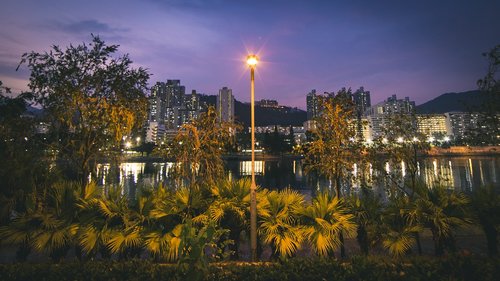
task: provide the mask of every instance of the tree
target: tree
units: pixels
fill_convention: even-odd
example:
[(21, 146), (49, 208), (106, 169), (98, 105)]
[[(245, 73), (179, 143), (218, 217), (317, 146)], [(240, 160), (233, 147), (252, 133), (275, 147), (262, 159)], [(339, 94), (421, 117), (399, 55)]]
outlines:
[[(383, 128), (383, 132), (385, 140), (378, 140), (378, 144), (377, 148), (379, 152), (384, 152), (392, 166), (402, 165), (403, 174), (393, 175), (387, 173), (381, 162), (378, 160), (375, 166), (387, 176), (388, 176), (398, 189), (404, 193), (412, 195), (420, 184), (418, 176), (419, 168), (419, 162), (421, 155), (430, 149), (430, 145), (426, 141), (425, 136), (417, 131), (417, 121), (414, 114), (409, 114), (402, 113), (392, 115), (388, 117)], [(394, 176), (404, 179), (402, 181), (396, 180)]]
[(398, 258), (402, 256), (406, 253), (411, 250), (415, 243), (419, 243), (419, 238), (415, 234), (422, 230), (422, 226), (417, 220), (413, 219), (412, 212), (414, 206), (409, 197), (396, 195), (394, 194), (389, 200), (383, 211), (382, 220), (383, 224), (382, 225), (383, 229), (381, 235), (383, 247), (387, 249), (391, 255)]
[(414, 211), (417, 222), (425, 227), (429, 228), (431, 231), (435, 248), (435, 254), (438, 256), (443, 255), (446, 249), (454, 252), (456, 248), (453, 232), (456, 228), (466, 226), (472, 222), (468, 215), (466, 208), (470, 200), (464, 194), (457, 192), (451, 192), (440, 186), (429, 189), (424, 187), (418, 191), (418, 197), (414, 202), (415, 206)]
[(382, 228), (382, 214), (384, 206), (379, 198), (374, 194), (373, 190), (363, 188), (361, 194), (352, 195), (348, 201), (351, 212), (354, 216), (355, 221), (357, 225), (357, 234), (356, 239), (363, 255), (368, 255), (371, 248), (377, 244), (381, 240)]
[[(314, 120), (316, 123), (316, 128), (313, 132), (313, 140), (308, 147), (305, 159), (306, 173), (315, 172), (319, 175), (327, 177), (333, 185), (337, 197), (341, 198), (342, 181), (347, 182), (350, 176), (353, 165), (355, 163), (357, 154), (360, 154), (359, 149), (356, 154), (357, 143), (355, 143), (356, 131), (356, 119), (354, 107), (351, 97), (351, 89), (347, 90), (343, 88), (334, 96), (322, 97), (319, 102), (321, 110), (319, 116)], [(342, 230), (339, 234), (341, 252), (341, 256), (345, 258), (345, 251)]]
[(299, 212), (304, 202), (303, 196), (296, 191), (287, 189), (282, 191), (263, 191), (259, 194), (258, 205), (259, 224), (258, 231), (264, 243), (269, 244), (272, 250), (271, 258), (274, 259), (278, 257), (284, 259), (293, 256), (300, 247), (304, 238), (304, 232), (302, 228), (299, 224)]
[(250, 203), (250, 181), (247, 177), (246, 179), (232, 180), (225, 180), (211, 188), (211, 193), (214, 199), (208, 208), (208, 214), (210, 218), (219, 224), (223, 228), (229, 230), (229, 239), (233, 240), (234, 244), (230, 248), (233, 252), (231, 258), (238, 259), (239, 255), (239, 238), (241, 233), (246, 227), (248, 223)]
[(312, 133), (314, 138), (310, 143), (305, 157), (306, 173), (317, 172), (319, 175), (327, 177), (332, 183), (337, 197), (341, 197), (342, 181), (347, 181), (355, 160), (355, 154), (353, 150), (353, 142), (356, 135), (355, 116), (352, 101), (348, 98), (351, 91), (344, 88), (338, 92), (336, 97), (322, 97), (320, 100), (321, 109), (320, 114), (315, 120), (316, 128)]
[(272, 133), (267, 132), (263, 134), (262, 143), (261, 145), (265, 148), (266, 152), (266, 153), (275, 154), (279, 154), (289, 150), (288, 144), (286, 143), (285, 136), (279, 133), (277, 126), (276, 124)]
[(304, 224), (304, 233), (316, 254), (321, 257), (334, 257), (334, 251), (341, 247), (343, 242), (340, 238), (340, 233), (343, 231), (349, 235), (353, 233), (356, 228), (354, 221), (354, 216), (348, 212), (346, 205), (342, 199), (340, 199), (329, 192), (324, 192), (316, 194), (311, 203), (300, 210), (301, 219)]
[(193, 122), (188, 124), (184, 124), (180, 129), (168, 149), (163, 151), (163, 155), (173, 157), (178, 165), (174, 165), (172, 171), (173, 178), (177, 180), (179, 186), (199, 187), (203, 185), (209, 187), (215, 184), (221, 178), (224, 173), (224, 169), (222, 155), (229, 143), (234, 142), (234, 134), (235, 128), (234, 124), (224, 122), (221, 124), (217, 122), (217, 112), (211, 105), (206, 112), (201, 114), (199, 118)]
[(35, 190), (44, 188), (51, 179), (49, 169), (48, 160), (45, 153), (43, 136), (36, 133), (36, 118), (27, 114), (28, 105), (32, 97), (29, 93), (23, 93), (15, 97), (9, 97), (3, 93), (9, 94), (9, 89), (2, 86), (2, 82), (0, 80), (0, 160), (0, 179), (0, 224), (2, 224), (8, 221), (12, 210), (23, 212), (25, 208), (22, 203), (27, 195)]
[(58, 262), (65, 256), (73, 244), (73, 238), (77, 228), (76, 219), (77, 209), (75, 204), (81, 193), (80, 186), (70, 182), (59, 182), (52, 185), (44, 192), (33, 192), (26, 196), (25, 211), (16, 214), (13, 220), (7, 225), (0, 228), (0, 237), (2, 241), (10, 244), (19, 245), (18, 258), (23, 261), (32, 249), (41, 252), (47, 253), (53, 260)]
[(500, 144), (500, 138), (497, 133), (500, 129), (500, 79), (499, 75), (500, 59), (500, 45), (497, 45), (488, 52), (482, 55), (488, 59), (488, 71), (484, 78), (478, 80), (477, 84), (479, 88), (485, 95), (485, 100), (481, 105), (476, 108), (470, 108), (470, 111), (474, 111), (479, 113), (479, 118), (477, 126), (470, 132), (469, 138), (471, 143), (479, 145), (496, 145)]
[(471, 201), (470, 201), (474, 217), (477, 220), (486, 236), (487, 240), (488, 254), (490, 256), (498, 256), (498, 231), (500, 224), (500, 202), (500, 196), (492, 184), (489, 186), (483, 186), (474, 190), (471, 197)]
[(51, 51), (43, 53), (33, 52), (24, 54), (18, 68), (25, 63), (31, 72), (29, 86), (34, 95), (35, 101), (43, 107), (49, 119), (51, 130), (55, 135), (53, 145), (59, 152), (60, 159), (71, 165), (73, 171), (79, 180), (86, 180), (93, 167), (98, 156), (102, 155), (101, 151), (117, 149), (122, 137), (130, 133), (133, 129), (142, 125), (147, 107), (147, 101), (145, 95), (149, 75), (145, 69), (141, 68), (136, 69), (132, 68), (132, 62), (128, 56), (112, 57), (118, 50), (118, 45), (106, 45), (98, 36), (92, 36), (92, 43), (75, 46), (71, 45), (64, 50), (57, 46), (53, 46)]

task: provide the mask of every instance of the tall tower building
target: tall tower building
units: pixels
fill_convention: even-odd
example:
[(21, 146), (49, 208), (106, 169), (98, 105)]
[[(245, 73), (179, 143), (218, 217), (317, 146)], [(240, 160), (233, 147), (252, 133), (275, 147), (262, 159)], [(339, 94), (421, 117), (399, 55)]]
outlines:
[(361, 87), (353, 93), (353, 101), (355, 105), (358, 118), (361, 118), (365, 113), (371, 106), (370, 91), (366, 91), (363, 87)]
[(315, 89), (314, 89), (309, 93), (308, 93), (306, 98), (307, 106), (307, 120), (312, 120), (318, 116), (319, 110), (319, 98), (317, 94)]
[(185, 90), (185, 86), (180, 85), (180, 80), (167, 80), (166, 85), (165, 113), (164, 117), (164, 121), (166, 129), (173, 130), (178, 129), (182, 124), (182, 109), (184, 100)]
[(146, 141), (151, 142), (157, 142), (163, 139), (167, 130), (176, 130), (183, 122), (183, 114), (185, 107), (184, 102), (185, 104), (185, 87), (180, 84), (180, 80), (167, 80), (167, 82), (157, 82), (151, 89), (151, 94), (149, 98), (149, 107), (148, 118), (146, 126)]
[(181, 106), (183, 102), (183, 100), (185, 93), (185, 86), (180, 85), (180, 80), (167, 80), (166, 84), (166, 97), (167, 95), (166, 106), (168, 107)]
[(188, 123), (198, 118), (201, 110), (200, 101), (200, 96), (197, 94), (196, 90), (192, 90), (191, 94), (187, 95), (184, 96), (184, 99), (182, 111), (182, 124)]
[(219, 90), (219, 93), (216, 100), (218, 118), (219, 122), (234, 122), (234, 97), (232, 94), (232, 89), (226, 88), (228, 87), (223, 87), (223, 88)]
[(156, 122), (164, 119), (165, 113), (165, 102), (167, 97), (166, 92), (166, 84), (163, 82), (157, 82), (151, 89), (151, 94), (149, 98), (149, 109), (148, 120)]

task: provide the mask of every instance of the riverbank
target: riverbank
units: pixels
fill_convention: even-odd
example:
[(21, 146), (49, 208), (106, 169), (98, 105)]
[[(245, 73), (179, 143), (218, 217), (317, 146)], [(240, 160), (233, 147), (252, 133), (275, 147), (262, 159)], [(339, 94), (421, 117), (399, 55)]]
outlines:
[(500, 155), (500, 146), (486, 146), (482, 147), (464, 146), (453, 146), (448, 148), (436, 147), (431, 148), (426, 155), (431, 156), (491, 156)]
[[(495, 156), (500, 155), (500, 146), (486, 146), (482, 147), (464, 146), (453, 146), (447, 148), (437, 147), (433, 147), (426, 153), (423, 156), (437, 157), (442, 156)], [(127, 154), (123, 155), (121, 161), (126, 162), (138, 163), (149, 162), (157, 163), (164, 162), (171, 162), (174, 160), (169, 158), (154, 156), (143, 156), (139, 153), (134, 153), (132, 154)], [(274, 161), (284, 159), (299, 160), (304, 158), (304, 155), (290, 154), (284, 154), (276, 155), (256, 153), (254, 158), (258, 161)], [(231, 154), (227, 154), (222, 157), (224, 160), (251, 161), (251, 154), (247, 153), (235, 153)], [(104, 158), (101, 162), (107, 162)]]
[[(147, 156), (143, 156), (138, 153), (136, 154), (127, 154), (122, 156), (121, 162), (138, 163), (154, 163), (173, 162), (174, 160), (167, 157)], [(301, 155), (288, 154), (274, 155), (258, 153), (255, 156), (255, 160), (260, 161), (276, 161), (282, 159), (299, 160), (305, 157)], [(236, 153), (234, 154), (227, 154), (222, 156), (223, 160), (236, 161), (251, 161), (251, 154)], [(110, 161), (103, 159), (98, 162), (105, 163)]]

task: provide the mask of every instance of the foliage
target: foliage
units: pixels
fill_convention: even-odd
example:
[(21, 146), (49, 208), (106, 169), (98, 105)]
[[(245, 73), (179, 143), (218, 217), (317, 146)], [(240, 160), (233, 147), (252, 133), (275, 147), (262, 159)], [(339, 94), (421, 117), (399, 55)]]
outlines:
[(272, 249), (272, 258), (279, 257), (283, 259), (293, 256), (300, 247), (304, 237), (304, 232), (302, 228), (299, 224), (299, 211), (304, 203), (304, 197), (296, 191), (288, 189), (281, 191), (265, 191), (260, 194), (257, 199), (258, 203), (257, 209), (258, 215), (258, 232), (264, 243), (270, 245)]
[(20, 66), (26, 64), (31, 72), (29, 86), (36, 102), (43, 106), (50, 122), (53, 144), (53, 148), (59, 151), (61, 159), (67, 161), (72, 165), (80, 180), (86, 179), (93, 166), (92, 164), (102, 151), (117, 149), (122, 137), (130, 133), (133, 129), (142, 125), (147, 105), (145, 94), (146, 87), (149, 74), (143, 68), (133, 69), (131, 60), (127, 55), (116, 58), (112, 56), (118, 51), (118, 45), (107, 45), (98, 37), (93, 37), (91, 43), (75, 46), (71, 45), (64, 50), (57, 46), (53, 46), (51, 51), (43, 53), (32, 52), (23, 54)]
[[(1, 240), (8, 244), (14, 244), (29, 248), (41, 252), (45, 252), (55, 261), (59, 261), (65, 256), (71, 245), (72, 238), (77, 229), (74, 218), (76, 214), (75, 204), (78, 197), (79, 189), (79, 185), (63, 182), (53, 185), (45, 191), (39, 193), (35, 192), (30, 194), (26, 199), (26, 210), (16, 215), (9, 225), (0, 227), (0, 236)], [(18, 257), (23, 259), (26, 257)]]
[(321, 113), (315, 120), (316, 128), (313, 132), (313, 139), (309, 144), (305, 158), (306, 172), (316, 172), (320, 175), (327, 177), (334, 185), (337, 196), (341, 197), (341, 183), (349, 178), (350, 172), (354, 163), (356, 154), (355, 150), (354, 141), (356, 136), (355, 115), (354, 108), (352, 102), (348, 97), (350, 96), (350, 90), (341, 89), (335, 97), (323, 97), (320, 99)]
[[(58, 182), (41, 191), (29, 193), (24, 202), (25, 211), (13, 213), (10, 223), (0, 228), (0, 242), (19, 246), (18, 259), (24, 261), (31, 251), (47, 254), (53, 261), (61, 261), (72, 248), (76, 257), (81, 260), (102, 259), (115, 259), (126, 260), (145, 256), (157, 261), (181, 263), (185, 274), (195, 267), (203, 271), (207, 261), (226, 260), (230, 254), (234, 258), (242, 231), (248, 229), (249, 180), (221, 182), (212, 188), (210, 197), (206, 197), (199, 191), (185, 187), (176, 190), (162, 185), (152, 188), (142, 187), (132, 198), (118, 186), (99, 187), (92, 182), (84, 186), (70, 182)], [(466, 209), (468, 201), (463, 194), (451, 192), (443, 188), (417, 189), (413, 198), (402, 193), (395, 194), (384, 204), (367, 191), (360, 196), (348, 198), (347, 202), (327, 192), (319, 193), (308, 203), (299, 192), (287, 189), (282, 191), (269, 191), (265, 189), (258, 192), (258, 233), (262, 242), (272, 250), (271, 259), (279, 258), (283, 260), (294, 257), (307, 241), (311, 250), (321, 257), (333, 257), (333, 252), (342, 246), (342, 233), (351, 236), (357, 231), (358, 241), (364, 254), (368, 254), (368, 249), (381, 243), (393, 257), (402, 258), (419, 240), (418, 234), (426, 227), (431, 231), (438, 256), (446, 251), (453, 253), (455, 243), (453, 234), (456, 228), (472, 223)], [(482, 216), (491, 215), (492, 220), (496, 219), (494, 196), (488, 192), (484, 194), (493, 198), (486, 202)]]
[(451, 192), (439, 186), (431, 189), (423, 188), (419, 191), (419, 196), (415, 201), (415, 215), (419, 223), (431, 230), (435, 247), (435, 255), (443, 255), (445, 250), (453, 252), (456, 251), (456, 247), (453, 232), (456, 228), (466, 226), (472, 222), (468, 214), (467, 206), (469, 202), (468, 198), (463, 193), (455, 192)]
[(348, 202), (350, 211), (353, 215), (357, 226), (357, 234), (356, 238), (361, 250), (364, 255), (368, 255), (370, 250), (380, 242), (381, 238), (383, 225), (382, 222), (382, 214), (384, 206), (379, 198), (375, 196), (372, 190), (370, 190), (363, 188), (361, 194), (356, 194), (349, 197)]
[(265, 150), (266, 153), (271, 154), (279, 154), (291, 151), (293, 146), (292, 139), (293, 141), (293, 131), (291, 131), (291, 135), (284, 135), (279, 133), (276, 125), (272, 133), (267, 132), (258, 136), (261, 140), (261, 145)]
[(250, 198), (250, 187), (251, 183), (249, 179), (240, 179), (235, 181), (231, 180), (222, 181), (211, 188), (211, 193), (213, 197), (213, 201), (210, 205), (207, 210), (209, 218), (217, 223), (223, 228), (229, 230), (229, 238), (235, 243), (230, 247), (233, 252), (231, 257), (234, 259), (238, 259), (239, 255), (239, 239), (242, 231), (247, 228), (249, 218)]
[(213, 222), (207, 224), (200, 228), (194, 226), (192, 220), (187, 220), (185, 224), (183, 224), (181, 232), (181, 242), (179, 245), (179, 257), (178, 266), (181, 276), (187, 280), (202, 280), (204, 276), (208, 273), (208, 258), (205, 252), (209, 246), (216, 246), (215, 242), (216, 228)]
[[(389, 178), (396, 188), (393, 192), (403, 192), (412, 195), (418, 184), (419, 159), (423, 153), (430, 149), (430, 145), (426, 141), (426, 137), (422, 134), (417, 132), (417, 121), (414, 114), (395, 114), (388, 116), (383, 129), (383, 133), (386, 139), (378, 139), (376, 145), (376, 149), (386, 154), (391, 166), (396, 167), (403, 164), (404, 174), (391, 174), (386, 171), (380, 160), (385, 163), (385, 159), (381, 159), (375, 162), (375, 167)], [(399, 181), (398, 178), (403, 178), (403, 181)]]
[(421, 226), (416, 220), (412, 219), (411, 212), (412, 203), (409, 197), (404, 195), (400, 196), (393, 196), (384, 209), (382, 215), (383, 229), (381, 234), (383, 247), (388, 250), (393, 257), (400, 258), (406, 253), (410, 251), (417, 241), (417, 237), (416, 234), (422, 230)]
[[(500, 260), (474, 257), (452, 257), (445, 259), (413, 258), (400, 261), (388, 259), (382, 257), (370, 258), (357, 257), (350, 260), (341, 261), (320, 259), (293, 259), (280, 263), (221, 263), (211, 264), (208, 269), (208, 274), (204, 276), (203, 280), (240, 281), (253, 280), (279, 281), (318, 280), (382, 280), (386, 281), (425, 280), (479, 280), (496, 280), (500, 272)], [(178, 276), (176, 265), (154, 264), (146, 260), (133, 260), (131, 261), (93, 261), (84, 263), (42, 264), (0, 264), (0, 279), (16, 281), (21, 280), (35, 280), (82, 281), (91, 280), (95, 281), (104, 280), (187, 280), (182, 276)]]
[(323, 192), (317, 194), (312, 200), (311, 204), (306, 205), (303, 209), (300, 210), (301, 218), (304, 224), (304, 233), (316, 254), (321, 257), (333, 257), (334, 251), (341, 247), (343, 241), (340, 240), (340, 234), (343, 232), (351, 236), (356, 228), (354, 221), (354, 216), (348, 212), (346, 205), (343, 200), (328, 192)]
[(477, 126), (469, 132), (468, 139), (470, 144), (477, 145), (496, 145), (500, 144), (500, 138), (497, 133), (500, 129), (500, 80), (499, 78), (500, 72), (498, 71), (500, 66), (500, 45), (497, 45), (488, 52), (482, 55), (488, 59), (488, 70), (484, 78), (480, 79), (477, 83), (480, 89), (486, 97), (484, 102), (479, 106), (468, 109), (473, 112), (480, 112)]
[[(38, 188), (42, 189), (52, 180), (48, 160), (45, 151), (42, 149), (44, 141), (42, 136), (36, 133), (36, 122), (35, 118), (26, 114), (29, 102), (32, 98), (29, 93), (23, 93), (13, 98), (3, 95), (4, 89), (0, 80), (0, 160), (0, 179), (0, 224), (5, 223), (8, 219), (10, 213), (15, 210), (20, 211), (24, 210), (23, 202), (28, 194)], [(7, 88), (4, 93), (9, 93)]]
[(500, 194), (495, 189), (493, 185), (483, 186), (473, 192), (470, 198), (471, 209), (474, 217), (482, 228), (486, 236), (488, 245), (488, 255), (493, 256), (498, 255), (498, 230), (500, 226)]
[(212, 186), (221, 178), (224, 172), (223, 162), (221, 157), (224, 150), (233, 140), (234, 124), (226, 123), (219, 124), (217, 121), (217, 113), (213, 107), (209, 107), (207, 112), (201, 114), (199, 118), (192, 123), (183, 125), (178, 132), (171, 144), (163, 154), (174, 158), (177, 164), (172, 167), (172, 177), (177, 180), (178, 186)]

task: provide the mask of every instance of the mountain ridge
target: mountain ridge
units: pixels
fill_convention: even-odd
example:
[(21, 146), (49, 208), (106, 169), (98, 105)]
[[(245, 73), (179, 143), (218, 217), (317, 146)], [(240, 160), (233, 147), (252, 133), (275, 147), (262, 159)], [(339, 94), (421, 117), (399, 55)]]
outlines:
[[(277, 125), (288, 126), (302, 126), (303, 122), (307, 120), (307, 113), (303, 110), (286, 106), (280, 106), (279, 108), (267, 107), (263, 107), (256, 105), (255, 108), (255, 125), (258, 126)], [(241, 102), (235, 99), (235, 116), (236, 122), (242, 123), (246, 127), (250, 126), (250, 104)], [(216, 95), (200, 95), (200, 102), (204, 102), (208, 105), (216, 105)]]
[(459, 92), (455, 92), (445, 93), (435, 98), (420, 105), (416, 106), (416, 111), (418, 114), (447, 113), (445, 112), (461, 111), (463, 112), (474, 111), (482, 106), (488, 97), (487, 98), (487, 94), (478, 90), (470, 90), (472, 91)]

